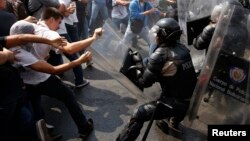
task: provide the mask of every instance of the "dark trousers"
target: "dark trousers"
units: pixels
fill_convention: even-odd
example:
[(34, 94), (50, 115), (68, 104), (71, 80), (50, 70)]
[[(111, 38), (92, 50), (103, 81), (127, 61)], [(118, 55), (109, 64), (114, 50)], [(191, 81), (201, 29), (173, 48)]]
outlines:
[(74, 96), (74, 93), (66, 86), (61, 82), (61, 80), (56, 77), (57, 76), (52, 75), (45, 81), (37, 85), (27, 85), (27, 91), (32, 103), (33, 109), (35, 114), (34, 114), (36, 119), (40, 119), (44, 117), (41, 106), (41, 95), (45, 95), (56, 99), (64, 103), (78, 128), (79, 132), (80, 133), (84, 132), (84, 127), (86, 127), (87, 123), (87, 121), (85, 115), (84, 115), (82, 110), (76, 100)]
[(32, 112), (30, 111), (29, 107), (24, 106), (22, 103), (21, 103), (16, 102), (9, 105), (1, 106), (0, 115), (0, 140), (3, 141), (9, 141), (24, 140), (28, 141), (33, 140), (33, 141), (38, 140), (36, 133), (35, 125), (35, 121), (33, 118)]
[(177, 119), (177, 123), (178, 122), (182, 121), (185, 115), (188, 108), (188, 102), (181, 102), (173, 98), (167, 98), (169, 99), (165, 99), (164, 102), (165, 103), (173, 107), (172, 109), (162, 104), (159, 104), (157, 107), (157, 101), (152, 101), (148, 103), (146, 103), (138, 107), (140, 108), (136, 109), (130, 120), (130, 122), (125, 128), (121, 134), (120, 134), (116, 140), (117, 141), (134, 141), (139, 135), (144, 123), (145, 122), (150, 120), (155, 110), (154, 120), (158, 120), (165, 119), (170, 117), (174, 117)]
[(37, 139), (36, 136), (35, 124), (31, 111), (28, 107), (28, 102), (25, 96), (25, 92), (23, 88), (23, 85), (22, 80), (19, 75), (18, 70), (14, 68), (10, 65), (8, 64), (4, 64), (6, 65), (0, 65), (0, 120), (0, 141), (9, 141), (24, 140), (28, 141), (32, 139)]
[[(63, 63), (62, 55), (60, 54), (56, 54), (55, 51), (50, 51), (50, 56), (48, 60), (46, 61), (49, 63), (55, 66), (59, 65)], [(73, 68), (73, 72), (75, 77), (75, 85), (78, 85), (83, 83), (83, 69), (81, 65), (77, 66)], [(64, 53), (64, 54), (68, 60), (73, 61), (77, 59), (78, 57), (77, 53), (69, 55), (69, 54)], [(68, 34), (63, 34), (60, 36), (64, 36), (70, 43), (71, 41), (71, 40)]]
[[(78, 66), (77, 66), (73, 68), (73, 72), (75, 76), (75, 83), (76, 85), (84, 83), (83, 82), (83, 70), (81, 65), (80, 65)], [(78, 41), (78, 32), (76, 29), (75, 32), (73, 26), (70, 31), (73, 32), (74, 32), (76, 33), (71, 35), (75, 35), (72, 41), (71, 36), (70, 38), (69, 34), (62, 34), (62, 36), (64, 36), (71, 44), (71, 42), (75, 42), (76, 38)], [(71, 61), (73, 61), (77, 59), (78, 59), (78, 57), (77, 53), (71, 54), (71, 55), (64, 53), (64, 54), (68, 60), (69, 59)], [(66, 26), (68, 25), (66, 24), (65, 24)], [(67, 30), (68, 32), (68, 27)]]
[(78, 31), (79, 40), (86, 39), (88, 36), (88, 21), (86, 15), (87, 17), (87, 4), (83, 4), (82, 2), (77, 1), (76, 3), (77, 17), (78, 21), (77, 25)]
[(157, 101), (152, 101), (148, 103), (146, 103), (140, 106), (139, 107), (133, 115), (133, 119), (138, 122), (143, 122), (148, 121), (150, 120), (152, 116), (154, 111), (156, 110), (156, 112), (154, 116), (154, 120), (159, 120), (164, 119), (170, 117), (176, 117), (180, 123), (184, 117), (188, 107), (188, 102), (182, 102), (173, 98), (169, 98), (163, 101), (165, 104), (172, 106), (172, 109), (162, 104), (159, 104), (157, 107)]
[(79, 37), (78, 32), (77, 23), (72, 24), (74, 25), (65, 24), (67, 31), (68, 34), (71, 40), (71, 42), (75, 42), (79, 41)]

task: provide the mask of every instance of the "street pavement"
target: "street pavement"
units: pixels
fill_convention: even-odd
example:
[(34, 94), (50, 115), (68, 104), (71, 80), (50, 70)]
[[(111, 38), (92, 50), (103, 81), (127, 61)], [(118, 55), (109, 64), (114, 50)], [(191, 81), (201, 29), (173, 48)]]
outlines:
[[(92, 118), (94, 121), (94, 131), (84, 140), (89, 141), (115, 141), (116, 138), (128, 121), (135, 108), (141, 104), (157, 98), (160, 93), (160, 88), (158, 84), (153, 85), (151, 88), (144, 89), (144, 92), (135, 89), (133, 85), (129, 81), (124, 79), (124, 77), (121, 73), (114, 71), (108, 71), (103, 67), (105, 62), (100, 62), (99, 54), (92, 50), (93, 54), (93, 67), (86, 68), (84, 64), (82, 65), (84, 70), (84, 77), (90, 81), (90, 84), (80, 89), (74, 89), (75, 96), (82, 108), (87, 118)], [(78, 138), (77, 128), (65, 106), (65, 105), (57, 100), (49, 97), (43, 96), (42, 99), (43, 108), (44, 108), (46, 116), (46, 121), (50, 124), (55, 126), (52, 132), (54, 134), (62, 134), (63, 136), (60, 141), (79, 141), (82, 139)], [(164, 133), (153, 123), (153, 125), (148, 135), (147, 141), (178, 141), (181, 139), (171, 136)], [(74, 76), (71, 70), (64, 73), (64, 80), (67, 80), (74, 83)], [(147, 126), (148, 122), (145, 123), (140, 135), (137, 140), (141, 140)], [(148, 48), (143, 48), (138, 51), (145, 52)], [(133, 89), (131, 92), (130, 88)]]
[[(151, 87), (146, 89), (142, 92), (117, 70), (116, 62), (120, 63), (120, 58), (108, 60), (104, 59), (102, 54), (92, 47), (94, 46), (106, 53), (106, 57), (109, 57), (109, 50), (117, 50), (117, 41), (121, 38), (118, 34), (115, 37), (115, 31), (112, 31), (111, 27), (106, 26), (106, 30), (111, 32), (106, 33), (106, 38), (100, 39), (95, 42), (94, 45), (87, 50), (92, 50), (94, 66), (86, 68), (85, 64), (82, 65), (84, 72), (84, 77), (90, 81), (90, 84), (80, 89), (73, 89), (75, 96), (82, 108), (87, 118), (92, 118), (94, 121), (94, 131), (83, 141), (114, 141), (123, 128), (128, 122), (135, 108), (144, 103), (158, 98), (161, 92), (160, 86), (156, 83)], [(64, 105), (59, 101), (49, 97), (43, 96), (42, 101), (46, 116), (46, 121), (50, 124), (54, 125), (55, 127), (52, 132), (54, 134), (62, 134), (63, 136), (60, 141), (81, 141), (77, 132), (77, 128)], [(173, 132), (169, 134), (164, 133), (156, 126), (154, 121), (146, 141), (170, 141), (191, 140), (189, 139), (183, 139), (182, 134)], [(148, 56), (148, 48), (146, 42), (139, 38), (138, 39), (138, 44), (139, 48), (132, 48), (140, 53), (143, 58)], [(72, 70), (71, 70), (64, 73), (63, 79), (74, 83), (74, 76)], [(137, 140), (137, 141), (141, 141), (148, 124), (148, 122), (146, 122)], [(193, 56), (195, 60), (194, 65), (200, 65), (201, 60), (199, 55), (197, 56)], [(189, 131), (189, 136), (185, 137), (186, 138), (193, 137), (192, 131)], [(64, 58), (64, 62), (69, 61)], [(193, 53), (197, 55), (197, 52)], [(116, 63), (109, 63), (114, 62)]]

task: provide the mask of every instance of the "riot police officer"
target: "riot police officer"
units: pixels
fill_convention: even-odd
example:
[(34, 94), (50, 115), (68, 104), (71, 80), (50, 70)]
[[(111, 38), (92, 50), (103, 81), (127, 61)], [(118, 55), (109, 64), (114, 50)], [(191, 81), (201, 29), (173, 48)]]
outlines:
[[(234, 0), (230, 0), (223, 3), (221, 3), (215, 6), (212, 11), (211, 14), (210, 20), (211, 20), (210, 24), (205, 27), (200, 35), (197, 36), (195, 40), (194, 38), (193, 46), (198, 50), (201, 50), (206, 49), (206, 53), (208, 50), (208, 48), (212, 39), (216, 26), (217, 22), (219, 21), (220, 15), (225, 5), (228, 4), (237, 6), (241, 6), (243, 5), (239, 2)], [(237, 27), (235, 32), (230, 31), (228, 31), (233, 33), (231, 34), (227, 34), (230, 36), (236, 36), (233, 34), (237, 33), (242, 34), (244, 35), (237, 35), (240, 36), (245, 36), (246, 31), (239, 29), (239, 27)], [(238, 14), (237, 19), (236, 17), (237, 22), (235, 23), (238, 23), (244, 14), (239, 10), (238, 10), (233, 13)], [(242, 31), (240, 32), (236, 31), (238, 30)], [(233, 43), (232, 41), (229, 43)], [(235, 42), (237, 42), (236, 40)], [(242, 51), (244, 51), (243, 49)]]
[[(185, 46), (178, 42), (182, 33), (178, 24), (174, 19), (170, 18), (164, 18), (159, 20), (153, 28), (155, 28), (155, 39), (157, 47), (154, 51), (150, 56), (147, 63), (145, 68), (143, 69), (140, 68), (135, 71), (138, 85), (144, 87), (150, 87), (153, 83), (158, 82), (160, 83), (162, 91), (161, 97), (157, 100), (146, 103), (140, 106), (135, 111), (131, 118), (129, 124), (125, 128), (119, 135), (116, 140), (119, 141), (134, 141), (138, 136), (142, 127), (144, 122), (150, 120), (155, 110), (154, 119), (157, 120), (164, 119), (170, 117), (176, 117), (176, 128), (183, 119), (189, 106), (189, 101), (191, 97), (197, 80), (194, 68), (189, 51)], [(165, 104), (157, 104), (159, 100)], [(137, 68), (136, 66), (131, 68)], [(167, 104), (169, 106), (164, 106)]]

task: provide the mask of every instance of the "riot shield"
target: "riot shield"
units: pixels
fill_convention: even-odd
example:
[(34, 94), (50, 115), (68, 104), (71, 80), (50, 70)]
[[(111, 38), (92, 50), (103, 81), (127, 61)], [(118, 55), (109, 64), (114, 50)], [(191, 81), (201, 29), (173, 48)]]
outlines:
[(125, 75), (128, 75), (127, 70), (130, 66), (134, 65), (132, 61), (133, 60), (129, 60), (131, 56), (130, 55), (131, 52), (133, 52), (129, 47), (128, 49), (128, 45), (126, 45), (121, 42), (122, 40), (123, 35), (115, 30), (113, 29), (116, 29), (112, 23), (111, 20), (106, 20), (105, 24), (104, 24), (103, 28), (105, 32), (104, 33), (99, 40), (95, 42), (91, 45), (93, 50), (95, 53), (95, 57), (96, 61), (95, 62), (100, 66), (107, 72), (117, 80), (131, 92), (134, 94), (142, 94), (141, 88), (136, 87), (136, 84), (134, 84), (131, 77)]
[(250, 60), (249, 51), (249, 44), (248, 42), (250, 33), (248, 29), (247, 24), (249, 19), (250, 11), (239, 6), (231, 5), (226, 5), (218, 22), (214, 35), (210, 44), (205, 63), (198, 80), (191, 102), (188, 112), (183, 122), (186, 127), (188, 127), (184, 134), (190, 133), (190, 130), (199, 132), (201, 134), (197, 134), (191, 139), (186, 138), (186, 140), (190, 140), (204, 141), (208, 130), (207, 125), (245, 124), (250, 124), (249, 85), (250, 81), (249, 70), (250, 72), (249, 64)]
[(185, 1), (178, 1), (178, 6), (179, 12), (178, 10), (179, 21), (181, 28), (183, 31), (183, 40), (186, 44), (191, 45), (193, 40), (202, 30), (205, 26), (209, 24), (211, 12), (213, 10), (214, 6), (228, 0), (210, 0), (208, 3), (207, 0), (187, 0)]
[(181, 37), (181, 42), (187, 46), (190, 50), (195, 69), (198, 73), (200, 71), (204, 63), (205, 57), (205, 50), (198, 50), (194, 48), (192, 44), (194, 39), (195, 38), (201, 33), (204, 28), (204, 27), (208, 25), (210, 21), (210, 14), (214, 7), (214, 6), (228, 0), (210, 0), (209, 2), (206, 0), (179, 0), (178, 3), (178, 14), (179, 24), (181, 28), (183, 31), (183, 33)]

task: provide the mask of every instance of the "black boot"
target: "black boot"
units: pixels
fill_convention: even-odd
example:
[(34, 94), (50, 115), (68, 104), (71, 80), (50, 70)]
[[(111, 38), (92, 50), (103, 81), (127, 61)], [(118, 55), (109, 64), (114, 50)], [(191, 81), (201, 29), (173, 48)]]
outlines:
[(169, 126), (166, 120), (168, 119), (164, 119), (162, 120), (156, 121), (156, 124), (164, 133), (168, 134), (169, 132)]
[(169, 118), (157, 121), (156, 124), (164, 133), (169, 134), (174, 134), (172, 133), (176, 134), (181, 132), (179, 127), (180, 123), (180, 121), (178, 121), (175, 117), (171, 117)]
[(137, 137), (138, 137), (140, 133), (140, 129), (142, 128), (142, 125), (141, 125), (136, 122), (132, 122), (134, 123), (130, 123), (128, 126), (127, 124), (123, 130), (116, 139), (116, 141), (135, 141)]
[(178, 130), (179, 129), (179, 125), (180, 123), (175, 117), (171, 117), (169, 118), (157, 121), (156, 124), (157, 126), (165, 132), (166, 130), (166, 133), (169, 129), (170, 128)]

